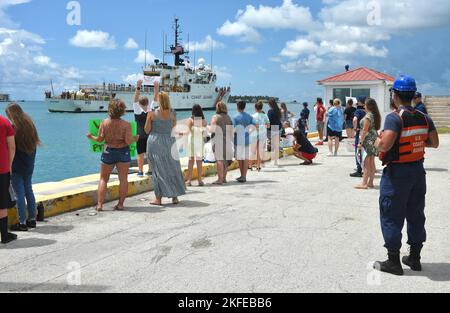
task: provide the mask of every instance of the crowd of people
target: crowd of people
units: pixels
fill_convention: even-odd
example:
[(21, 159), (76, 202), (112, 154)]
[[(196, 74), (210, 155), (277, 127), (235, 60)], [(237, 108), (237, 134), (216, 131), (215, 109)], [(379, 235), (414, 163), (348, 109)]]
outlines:
[[(388, 262), (376, 262), (376, 269), (396, 275), (402, 275), (403, 271), (400, 260), (401, 234), (405, 219), (408, 223), (408, 232), (411, 254), (403, 259), (403, 263), (414, 270), (421, 271), (420, 254), (426, 238), (424, 209), (425, 205), (426, 183), (424, 165), (425, 148), (439, 148), (439, 138), (432, 119), (428, 115), (415, 82), (411, 77), (401, 76), (396, 80), (392, 89), (392, 113), (388, 115), (382, 132), (382, 117), (376, 101), (372, 98), (360, 97), (356, 105), (350, 99), (343, 108), (340, 98), (332, 100), (326, 109), (322, 99), (318, 98), (314, 107), (319, 139), (315, 147), (308, 139), (310, 115), (309, 104), (304, 103), (298, 120), (285, 104), (280, 105), (273, 99), (269, 99), (269, 111), (264, 113), (264, 102), (256, 102), (253, 114), (246, 113), (247, 105), (243, 100), (237, 103), (237, 114), (230, 117), (227, 104), (220, 102), (216, 104), (216, 112), (209, 124), (200, 105), (193, 105), (192, 115), (185, 123), (183, 130), (178, 130), (176, 112), (172, 109), (168, 93), (159, 91), (159, 84), (155, 83), (155, 91), (153, 101), (141, 96), (142, 80), (137, 83), (134, 100), (134, 113), (138, 131), (133, 137), (131, 124), (123, 119), (126, 112), (126, 104), (118, 99), (110, 101), (107, 119), (100, 124), (98, 136), (86, 135), (89, 139), (106, 145), (101, 157), (101, 169), (98, 193), (97, 212), (103, 212), (108, 183), (113, 170), (117, 167), (120, 184), (119, 200), (114, 210), (125, 210), (125, 203), (128, 193), (128, 179), (131, 160), (129, 145), (136, 142), (138, 153), (138, 176), (151, 175), (155, 197), (149, 205), (162, 206), (164, 198), (169, 198), (176, 206), (180, 201), (179, 197), (185, 194), (187, 187), (191, 187), (196, 164), (198, 185), (204, 186), (202, 170), (206, 143), (211, 144), (217, 168), (217, 179), (213, 184), (219, 186), (227, 184), (228, 169), (233, 159), (238, 161), (240, 173), (237, 183), (246, 184), (248, 171), (261, 171), (266, 154), (270, 152), (273, 165), (277, 166), (280, 152), (283, 148), (292, 147), (295, 156), (303, 161), (302, 165), (312, 165), (319, 152), (318, 147), (328, 141), (329, 157), (338, 156), (345, 129), (348, 139), (353, 141), (357, 168), (352, 177), (362, 178), (362, 183), (355, 187), (361, 190), (375, 188), (376, 156), (381, 159), (385, 167), (381, 181), (380, 198), (381, 226), (389, 256)], [(10, 104), (6, 110), (7, 118), (0, 116), (0, 227), (2, 243), (6, 244), (17, 239), (16, 235), (9, 232), (7, 209), (17, 205), (19, 224), (12, 226), (12, 231), (26, 231), (37, 226), (36, 200), (33, 193), (32, 182), (37, 147), (41, 144), (37, 130), (31, 118), (16, 104)], [(185, 181), (181, 167), (177, 140), (179, 136), (187, 138), (188, 173)], [(145, 158), (148, 164), (148, 172), (144, 174)]]

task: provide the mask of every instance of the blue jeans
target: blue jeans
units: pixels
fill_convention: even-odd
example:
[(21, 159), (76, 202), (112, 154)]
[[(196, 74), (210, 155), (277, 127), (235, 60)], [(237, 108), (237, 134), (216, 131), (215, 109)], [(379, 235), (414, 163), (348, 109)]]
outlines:
[[(28, 216), (28, 220), (36, 220), (36, 202), (34, 194), (32, 187), (32, 174), (22, 175), (24, 174), (13, 173), (11, 178), (13, 187), (16, 193), (17, 199), (17, 206), (20, 224), (26, 224), (27, 219), (27, 215), (26, 204), (27, 202)], [(26, 203), (24, 202), (26, 198)]]

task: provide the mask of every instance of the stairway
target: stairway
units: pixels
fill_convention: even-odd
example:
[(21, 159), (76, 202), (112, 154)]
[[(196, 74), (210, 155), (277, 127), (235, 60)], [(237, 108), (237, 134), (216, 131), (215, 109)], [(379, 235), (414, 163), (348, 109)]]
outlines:
[(450, 96), (428, 96), (424, 98), (424, 102), (430, 115), (435, 123), (436, 127), (450, 127)]

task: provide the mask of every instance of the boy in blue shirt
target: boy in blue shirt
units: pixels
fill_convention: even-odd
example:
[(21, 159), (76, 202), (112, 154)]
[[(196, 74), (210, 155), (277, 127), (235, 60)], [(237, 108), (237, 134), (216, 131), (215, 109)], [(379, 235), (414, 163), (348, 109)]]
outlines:
[(246, 104), (243, 100), (237, 103), (238, 113), (234, 116), (233, 121), (233, 125), (235, 129), (235, 135), (234, 142), (236, 159), (238, 160), (241, 176), (236, 180), (241, 183), (246, 183), (247, 179), (247, 175), (249, 163), (250, 153), (250, 133), (254, 128), (255, 124), (252, 116), (245, 112)]

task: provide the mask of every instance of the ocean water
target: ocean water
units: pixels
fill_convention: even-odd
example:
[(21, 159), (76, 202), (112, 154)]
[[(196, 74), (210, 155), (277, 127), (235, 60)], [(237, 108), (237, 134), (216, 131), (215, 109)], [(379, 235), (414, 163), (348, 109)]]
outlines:
[[(100, 166), (100, 155), (89, 152), (89, 142), (86, 137), (89, 120), (106, 118), (106, 114), (68, 114), (60, 113), (56, 114), (48, 112), (45, 102), (25, 102), (20, 104), (26, 113), (32, 117), (38, 130), (43, 145), (38, 150), (35, 171), (33, 179), (34, 183), (52, 182), (80, 176), (98, 173)], [(289, 109), (299, 117), (301, 109), (301, 104), (294, 103), (287, 105)], [(190, 112), (178, 112), (177, 116), (179, 120), (185, 119), (190, 117)], [(237, 113), (235, 104), (229, 104), (229, 114), (232, 116)], [(215, 112), (206, 110), (205, 114), (208, 121), (210, 121)], [(0, 103), (0, 114), (5, 116), (4, 111), (7, 103)], [(311, 118), (311, 130), (315, 130), (315, 124), (314, 115), (312, 111)], [(132, 113), (127, 113), (125, 119), (131, 122), (134, 118)], [(247, 110), (249, 114), (254, 112), (253, 105), (248, 105)]]

